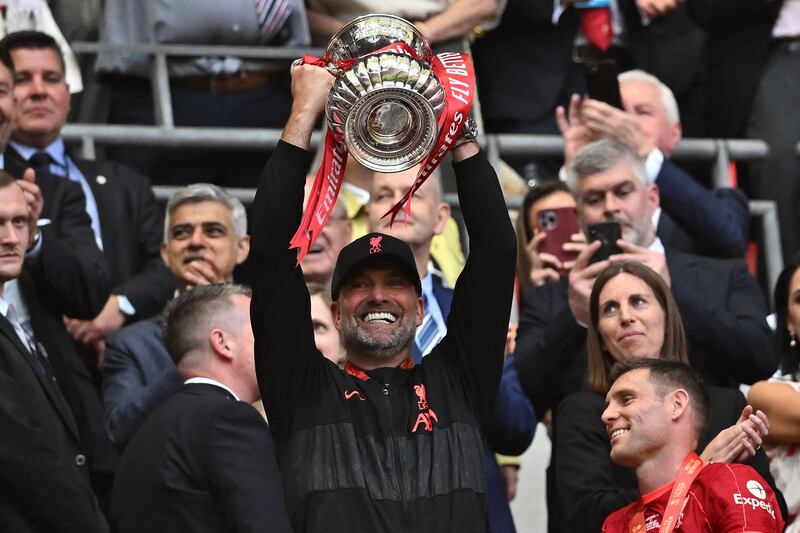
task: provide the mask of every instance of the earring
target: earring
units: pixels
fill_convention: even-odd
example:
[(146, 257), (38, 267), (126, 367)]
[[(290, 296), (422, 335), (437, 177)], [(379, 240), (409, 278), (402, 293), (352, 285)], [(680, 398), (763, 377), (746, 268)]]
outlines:
[(795, 348), (797, 345), (797, 338), (795, 334), (796, 333), (790, 333), (790, 341), (789, 343), (790, 347)]

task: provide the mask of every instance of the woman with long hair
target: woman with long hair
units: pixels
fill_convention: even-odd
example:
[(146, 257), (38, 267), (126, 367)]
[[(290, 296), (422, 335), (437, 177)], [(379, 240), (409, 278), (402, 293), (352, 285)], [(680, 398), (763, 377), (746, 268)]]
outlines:
[(789, 513), (785, 531), (795, 533), (800, 532), (800, 481), (800, 344), (798, 337), (800, 333), (800, 256), (796, 256), (780, 275), (774, 292), (777, 320), (775, 337), (778, 351), (781, 355), (781, 367), (775, 378), (754, 384), (747, 395), (751, 404), (768, 414), (771, 425), (770, 435), (765, 438), (765, 448), (770, 461), (770, 469), (779, 488), (783, 491)]
[[(609, 438), (600, 417), (605, 407), (605, 395), (609, 387), (609, 371), (614, 362), (632, 358), (660, 358), (677, 360), (688, 363), (687, 344), (679, 311), (668, 286), (656, 272), (639, 263), (626, 262), (613, 264), (600, 273), (595, 282), (590, 298), (590, 321), (587, 334), (587, 353), (588, 357), (587, 390), (568, 396), (558, 409), (556, 477), (558, 494), (569, 531), (582, 532), (599, 531), (607, 515), (639, 498), (634, 471), (611, 463)], [(759, 449), (763, 435), (769, 431), (764, 413), (753, 414), (739, 390), (709, 387), (713, 415), (698, 444), (703, 460), (719, 462), (740, 462), (754, 456), (751, 464), (772, 484), (766, 457)]]

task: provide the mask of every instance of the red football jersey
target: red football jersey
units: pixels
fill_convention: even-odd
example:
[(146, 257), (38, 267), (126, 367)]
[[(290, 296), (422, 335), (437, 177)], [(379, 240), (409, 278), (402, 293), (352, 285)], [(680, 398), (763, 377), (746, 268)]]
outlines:
[[(784, 524), (775, 496), (771, 488), (755, 470), (748, 465), (712, 463), (706, 465), (692, 484), (685, 499), (674, 531), (688, 533), (721, 533), (750, 531), (768, 533), (782, 533)], [(603, 525), (602, 533), (628, 533), (630, 521), (643, 504), (645, 507), (645, 526), (647, 532), (659, 533), (663, 513), (669, 498), (673, 482), (643, 496), (640, 500), (609, 515)]]

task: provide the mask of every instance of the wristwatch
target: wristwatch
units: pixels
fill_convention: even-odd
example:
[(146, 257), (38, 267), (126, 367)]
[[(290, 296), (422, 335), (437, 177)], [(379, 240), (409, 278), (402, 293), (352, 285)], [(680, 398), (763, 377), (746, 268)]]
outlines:
[(478, 133), (478, 129), (477, 124), (472, 118), (468, 118), (464, 123), (461, 133), (461, 136), (456, 141), (453, 148), (457, 148), (462, 145), (477, 140)]
[(119, 311), (127, 318), (135, 316), (136, 312), (134, 307), (128, 298), (124, 295), (116, 295), (116, 298)]

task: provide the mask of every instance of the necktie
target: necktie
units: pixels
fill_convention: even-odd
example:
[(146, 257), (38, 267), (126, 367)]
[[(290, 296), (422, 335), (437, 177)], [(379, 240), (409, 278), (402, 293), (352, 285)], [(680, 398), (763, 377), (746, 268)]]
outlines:
[(37, 176), (41, 174), (49, 174), (50, 172), (49, 168), (52, 160), (50, 156), (45, 152), (40, 151), (33, 154), (28, 161), (30, 165), (34, 170)]
[(263, 44), (281, 44), (278, 42), (273, 42), (281, 31), (289, 17), (291, 11), (291, 7), (288, 0), (255, 0), (257, 22), (261, 36), (261, 40)]
[(15, 308), (13, 304), (9, 304), (7, 315), (7, 319), (10, 323), (30, 355), (34, 358), (37, 367), (44, 377), (49, 377), (52, 375), (44, 350), (36, 341), (31, 333), (18, 321)]
[(581, 9), (581, 24), (584, 35), (588, 42), (592, 44), (604, 52), (608, 51), (613, 37), (611, 23), (611, 16), (609, 6), (601, 6)]
[(421, 357), (428, 355), (435, 346), (439, 343), (446, 333), (445, 329), (438, 322), (430, 311), (428, 304), (429, 299), (427, 293), (423, 291), (423, 298), (425, 313), (422, 324), (417, 328), (415, 339), (415, 344), (420, 353)]

